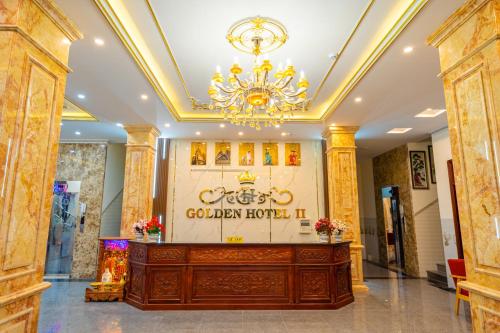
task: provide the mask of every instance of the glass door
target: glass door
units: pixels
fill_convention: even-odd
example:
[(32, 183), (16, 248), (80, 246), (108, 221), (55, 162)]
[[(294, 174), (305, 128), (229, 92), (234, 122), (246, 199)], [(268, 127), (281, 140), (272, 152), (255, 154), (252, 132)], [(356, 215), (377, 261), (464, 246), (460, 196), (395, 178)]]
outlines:
[(54, 278), (69, 278), (71, 271), (72, 265), (75, 230), (77, 225), (79, 212), (79, 203), (80, 181), (56, 181), (54, 185), (54, 191), (49, 234), (47, 245), (47, 252), (45, 270), (46, 276)]

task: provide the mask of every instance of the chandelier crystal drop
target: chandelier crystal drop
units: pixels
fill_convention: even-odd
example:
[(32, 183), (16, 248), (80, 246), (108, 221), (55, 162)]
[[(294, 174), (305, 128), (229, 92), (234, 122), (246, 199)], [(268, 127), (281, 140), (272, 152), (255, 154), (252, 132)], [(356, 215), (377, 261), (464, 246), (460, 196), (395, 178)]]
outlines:
[(243, 75), (244, 71), (236, 58), (230, 69), (230, 73), (226, 79), (218, 65), (212, 79), (208, 91), (211, 101), (209, 108), (218, 112), (233, 124), (253, 127), (260, 131), (262, 125), (266, 126), (275, 126), (294, 117), (295, 112), (305, 112), (308, 104), (307, 91), (309, 83), (302, 70), (296, 86), (292, 83), (297, 72), (289, 59), (284, 67), (280, 64), (272, 74), (273, 66), (267, 56), (262, 54), (275, 50), (284, 44), (288, 38), (287, 32), (284, 26), (276, 20), (258, 16), (241, 20), (231, 26), (226, 37), (233, 47), (245, 53), (250, 53), (254, 55), (253, 67), (251, 73)]

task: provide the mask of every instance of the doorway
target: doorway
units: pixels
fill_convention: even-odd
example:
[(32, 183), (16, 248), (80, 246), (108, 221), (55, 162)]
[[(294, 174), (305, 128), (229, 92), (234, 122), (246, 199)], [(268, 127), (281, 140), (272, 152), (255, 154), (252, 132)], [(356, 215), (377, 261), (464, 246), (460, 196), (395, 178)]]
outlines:
[(399, 195), (399, 190), (398, 186), (388, 186), (382, 188), (382, 194), (385, 230), (387, 248), (388, 268), (397, 271), (404, 271), (405, 266), (404, 253), (404, 215), (403, 208), (400, 202)]
[(79, 199), (80, 185), (81, 181), (56, 181), (54, 184), (52, 209), (48, 240), (47, 245), (47, 251), (45, 267), (45, 276), (49, 278), (69, 278), (71, 273), (72, 266), (75, 231), (77, 225), (80, 208)]

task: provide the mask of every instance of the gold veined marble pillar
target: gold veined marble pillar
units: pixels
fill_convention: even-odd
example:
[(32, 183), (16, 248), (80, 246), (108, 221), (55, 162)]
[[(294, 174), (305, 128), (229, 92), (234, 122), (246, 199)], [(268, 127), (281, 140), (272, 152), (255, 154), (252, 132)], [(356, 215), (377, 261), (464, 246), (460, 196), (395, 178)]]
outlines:
[(128, 125), (124, 127), (128, 134), (126, 149), (126, 158), (123, 197), (122, 209), (121, 232), (122, 237), (133, 236), (132, 225), (140, 219), (147, 219), (151, 218), (153, 203), (153, 193), (154, 169), (156, 145), (156, 141), (160, 133), (154, 126), (146, 125)]
[(469, 0), (447, 20), (443, 24), (429, 39), (429, 43), (438, 48), (445, 94), (456, 184), (460, 220), (467, 274), (467, 281), (460, 284), (471, 293), (471, 307), (474, 332), (500, 332), (500, 156), (500, 0)]
[(350, 248), (352, 264), (352, 278), (354, 291), (364, 291), (368, 290), (363, 281), (362, 256), (362, 248), (360, 232), (359, 210), (356, 167), (356, 149), (354, 136), (359, 127), (348, 127), (332, 126), (322, 133), (327, 143), (327, 164), (329, 203), (329, 212), (330, 218), (343, 220), (349, 225), (349, 229), (344, 236), (344, 239), (352, 241)]
[(45, 260), (59, 137), (68, 61), (69, 47), (72, 42), (82, 37), (78, 30), (50, 0), (2, 0), (0, 4), (0, 284), (0, 332), (36, 332), (41, 294), (51, 284), (43, 281)]

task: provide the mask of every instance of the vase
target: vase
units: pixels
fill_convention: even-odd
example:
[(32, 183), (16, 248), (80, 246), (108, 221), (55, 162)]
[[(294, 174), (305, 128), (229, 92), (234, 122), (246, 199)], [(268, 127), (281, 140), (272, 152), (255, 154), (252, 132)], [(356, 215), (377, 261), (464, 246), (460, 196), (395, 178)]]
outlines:
[(340, 232), (339, 234), (335, 234), (335, 242), (342, 242), (343, 240), (342, 234)]
[(148, 240), (151, 242), (158, 242), (160, 238), (160, 234), (158, 233), (154, 233), (156, 234), (148, 234)]
[(135, 232), (135, 240), (138, 241), (143, 241), (144, 239), (144, 234), (139, 232)]
[(331, 242), (330, 235), (327, 233), (322, 232), (324, 233), (319, 233), (319, 237), (320, 243), (329, 243)]

